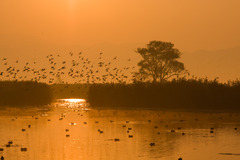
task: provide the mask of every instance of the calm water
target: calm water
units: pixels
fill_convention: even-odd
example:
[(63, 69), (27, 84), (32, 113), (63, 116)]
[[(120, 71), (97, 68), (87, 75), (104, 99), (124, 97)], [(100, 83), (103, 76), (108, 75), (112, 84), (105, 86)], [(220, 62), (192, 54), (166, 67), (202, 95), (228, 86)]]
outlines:
[[(171, 160), (176, 160), (181, 157), (185, 160), (211, 160), (215, 159), (220, 160), (236, 160), (240, 159), (240, 114), (236, 113), (201, 113), (169, 111), (129, 110), (80, 110), (63, 106), (54, 107), (41, 109), (37, 108), (27, 109), (17, 109), (3, 108), (0, 112), (0, 150), (0, 156), (4, 156), (6, 160), (105, 160), (133, 160), (137, 159), (144, 160), (152, 159)], [(6, 146), (10, 140), (13, 142), (9, 147)], [(27, 148), (27, 151), (21, 151), (21, 148)], [(156, 144), (151, 146), (150, 143)]]

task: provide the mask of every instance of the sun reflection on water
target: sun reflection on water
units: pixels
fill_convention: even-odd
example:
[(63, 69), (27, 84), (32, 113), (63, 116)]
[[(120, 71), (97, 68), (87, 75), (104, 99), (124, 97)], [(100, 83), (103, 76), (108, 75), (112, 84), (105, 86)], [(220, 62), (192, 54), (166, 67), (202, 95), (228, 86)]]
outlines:
[(85, 99), (76, 99), (73, 98), (69, 99), (57, 99), (55, 103), (56, 106), (58, 106), (70, 108), (81, 108), (83, 110), (89, 110), (87, 103)]
[(85, 102), (87, 101), (84, 99), (61, 99), (62, 101), (74, 103)]

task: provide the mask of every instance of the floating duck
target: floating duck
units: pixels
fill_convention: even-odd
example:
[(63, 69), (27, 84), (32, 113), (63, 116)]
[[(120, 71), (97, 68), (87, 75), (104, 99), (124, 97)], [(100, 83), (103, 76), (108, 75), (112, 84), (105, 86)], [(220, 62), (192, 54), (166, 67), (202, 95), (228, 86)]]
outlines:
[(150, 143), (150, 146), (155, 146), (155, 143), (151, 142), (153, 143)]

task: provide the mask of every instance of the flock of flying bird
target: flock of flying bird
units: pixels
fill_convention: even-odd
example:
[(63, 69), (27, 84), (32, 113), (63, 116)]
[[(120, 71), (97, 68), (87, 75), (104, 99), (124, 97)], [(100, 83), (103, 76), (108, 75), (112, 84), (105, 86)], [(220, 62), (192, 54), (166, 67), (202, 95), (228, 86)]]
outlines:
[[(91, 61), (83, 56), (81, 52), (75, 55), (71, 52), (69, 54), (70, 58), (68, 58), (70, 62), (66, 60), (61, 60), (61, 56), (57, 54), (56, 56), (51, 54), (46, 57), (48, 61), (47, 68), (46, 65), (40, 69), (41, 63), (40, 64), (34, 61), (34, 63), (26, 62), (23, 68), (16, 67), (20, 65), (17, 59), (14, 66), (9, 64), (6, 57), (1, 59), (0, 66), (1, 66), (0, 77), (1, 80), (8, 80), (21, 81), (28, 80), (40, 82), (45, 82), (50, 84), (57, 83), (67, 83), (72, 81), (75, 83), (124, 83), (129, 82), (135, 77), (129, 76), (134, 72), (130, 72), (136, 67), (125, 67), (121, 69), (112, 65), (117, 58), (118, 57), (114, 57), (112, 62), (104, 62), (102, 59), (102, 53), (100, 53), (97, 61)], [(67, 80), (63, 81), (64, 77)], [(129, 58), (128, 61), (132, 61)]]

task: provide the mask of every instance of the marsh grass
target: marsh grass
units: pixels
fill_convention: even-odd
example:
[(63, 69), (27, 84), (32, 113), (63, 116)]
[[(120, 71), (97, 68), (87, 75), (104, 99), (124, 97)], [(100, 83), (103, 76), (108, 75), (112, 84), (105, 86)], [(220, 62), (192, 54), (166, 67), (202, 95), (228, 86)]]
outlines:
[(200, 79), (181, 79), (179, 80), (173, 80), (169, 82), (161, 83), (148, 83), (138, 82), (131, 84), (95, 84), (91, 85), (89, 91), (88, 100), (93, 107), (102, 107), (121, 108), (123, 107), (136, 109), (140, 108), (165, 109), (171, 108), (172, 109), (236, 109), (240, 110), (240, 103), (239, 99), (240, 95), (240, 81), (234, 81), (226, 83), (220, 83), (216, 80)]
[(88, 95), (89, 85), (90, 84), (52, 84), (51, 86), (50, 84), (51, 91), (52, 89), (53, 97), (54, 99), (58, 99), (71, 98), (77, 98), (86, 99)]
[(0, 105), (3, 106), (30, 106), (45, 105), (51, 103), (53, 99), (52, 94), (52, 92), (50, 88), (47, 84), (31, 81), (0, 81)]

